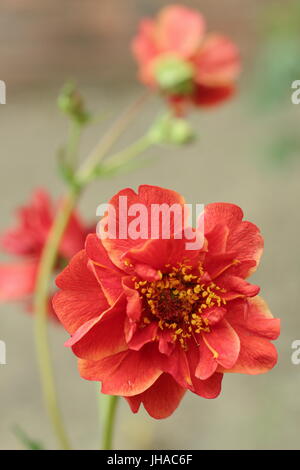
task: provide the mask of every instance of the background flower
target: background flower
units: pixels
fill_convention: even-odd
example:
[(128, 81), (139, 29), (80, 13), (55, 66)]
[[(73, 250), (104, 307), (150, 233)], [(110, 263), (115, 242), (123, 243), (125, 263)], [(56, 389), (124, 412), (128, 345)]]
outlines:
[[(33, 194), (30, 202), (18, 209), (17, 213), (18, 223), (16, 227), (6, 230), (1, 237), (1, 244), (3, 251), (16, 257), (16, 261), (9, 262), (0, 264), (0, 301), (17, 300), (25, 300), (30, 310), (31, 308), (31, 295), (34, 291), (36, 278), (40, 257), (58, 206), (53, 204), (49, 195), (44, 189), (37, 189)], [(83, 224), (78, 215), (74, 213), (72, 216), (63, 238), (59, 252), (56, 269), (63, 267), (73, 255), (83, 248), (86, 235), (94, 229), (88, 227)], [(51, 301), (49, 301), (49, 312), (53, 314)]]
[(238, 49), (230, 39), (218, 33), (206, 34), (206, 27), (204, 18), (198, 11), (182, 6), (170, 5), (163, 8), (155, 19), (145, 19), (140, 23), (139, 32), (132, 44), (132, 49), (139, 66), (139, 76), (142, 82), (151, 87), (162, 91), (179, 114), (185, 109), (187, 104), (192, 104), (196, 106), (209, 106), (216, 105), (231, 97), (235, 89), (235, 83), (240, 71), (240, 61)]

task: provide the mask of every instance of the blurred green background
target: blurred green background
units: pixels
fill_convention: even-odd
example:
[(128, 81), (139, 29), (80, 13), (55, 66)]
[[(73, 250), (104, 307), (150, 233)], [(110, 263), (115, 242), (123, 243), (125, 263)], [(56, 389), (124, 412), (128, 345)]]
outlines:
[[(246, 218), (260, 226), (265, 239), (265, 250), (261, 265), (252, 280), (262, 286), (261, 294), (268, 302), (274, 315), (282, 318), (282, 334), (278, 341), (279, 363), (269, 374), (254, 377), (243, 375), (225, 375), (222, 394), (218, 399), (209, 401), (188, 393), (172, 418), (156, 422), (143, 411), (134, 416), (123, 400), (119, 410), (116, 448), (261, 449), (300, 448), (300, 367), (291, 363), (291, 342), (300, 337), (299, 288), (300, 271), (299, 216), (300, 169), (299, 120), (300, 107), (291, 104), (291, 82), (300, 78), (300, 10), (295, 1), (253, 0), (202, 0), (180, 2), (199, 9), (206, 17), (209, 30), (227, 33), (240, 46), (243, 62), (243, 71), (236, 98), (220, 108), (192, 113), (191, 122), (198, 135), (197, 143), (183, 148), (159, 147), (147, 154), (154, 157), (153, 165), (92, 185), (81, 200), (80, 208), (85, 219), (94, 220), (97, 205), (108, 200), (116, 191), (127, 186), (136, 188), (141, 182), (176, 189), (191, 203), (223, 201), (239, 204), (244, 210)], [(7, 104), (0, 106), (1, 181), (1, 231), (14, 221), (13, 214), (15, 207), (26, 202), (35, 186), (46, 186), (57, 198), (64, 187), (56, 175), (56, 152), (66, 139), (67, 123), (56, 108), (56, 97), (65, 79), (76, 78), (91, 110), (106, 114), (107, 120), (86, 130), (81, 149), (82, 155), (86, 154), (112, 119), (143, 90), (136, 79), (136, 67), (129, 51), (129, 43), (142, 16), (151, 15), (169, 2), (158, 0), (2, 0), (0, 7), (0, 78), (7, 83)], [(16, 424), (50, 449), (56, 446), (42, 403), (32, 335), (32, 318), (18, 305), (1, 305), (0, 338), (7, 344), (7, 365), (0, 365), (0, 449), (21, 449), (22, 445), (11, 431)], [(97, 448), (99, 440), (95, 384), (80, 379), (73, 354), (62, 345), (68, 335), (59, 327), (51, 325), (51, 339), (59, 391), (66, 423), (74, 446), (81, 449)], [(141, 116), (121, 140), (121, 147), (139, 136), (150, 124), (163, 104), (154, 96), (144, 109)]]

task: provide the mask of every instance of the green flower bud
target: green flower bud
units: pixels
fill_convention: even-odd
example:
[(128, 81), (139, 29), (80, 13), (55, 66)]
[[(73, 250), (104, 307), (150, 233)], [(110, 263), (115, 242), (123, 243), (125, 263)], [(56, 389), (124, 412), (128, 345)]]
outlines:
[(182, 145), (188, 143), (193, 140), (195, 136), (193, 131), (189, 124), (186, 120), (168, 115), (169, 116), (164, 116), (156, 121), (150, 130), (148, 135), (150, 140), (155, 144), (169, 144)]
[(86, 111), (84, 106), (84, 102), (82, 97), (76, 88), (74, 84), (71, 82), (66, 84), (59, 96), (57, 101), (59, 109), (65, 114), (66, 114), (70, 117), (75, 120), (80, 124), (84, 124), (89, 120), (90, 116)]
[(180, 145), (188, 143), (192, 141), (195, 137), (195, 135), (192, 129), (187, 121), (183, 119), (173, 119), (173, 121), (172, 125), (170, 129), (170, 136), (169, 138), (171, 143), (178, 145)]
[(171, 94), (182, 94), (187, 95), (192, 93), (194, 85), (193, 81), (194, 73), (194, 69), (192, 64), (174, 56), (167, 56), (157, 60), (154, 67), (154, 74), (157, 82), (162, 90)]

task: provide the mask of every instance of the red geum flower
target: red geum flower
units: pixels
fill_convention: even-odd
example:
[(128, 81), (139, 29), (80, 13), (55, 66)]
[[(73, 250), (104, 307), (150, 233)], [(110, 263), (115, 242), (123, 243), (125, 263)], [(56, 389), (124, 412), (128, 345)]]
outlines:
[[(205, 398), (215, 398), (220, 394), (223, 372), (235, 372), (257, 374), (266, 372), (277, 363), (277, 351), (270, 341), (279, 335), (279, 320), (273, 318), (264, 301), (258, 297), (259, 287), (245, 280), (257, 267), (263, 247), (263, 240), (257, 227), (248, 221), (243, 221), (243, 211), (236, 205), (224, 203), (206, 205), (204, 213), (205, 239), (202, 249), (187, 249), (186, 238), (178, 239), (172, 231), (170, 239), (114, 238), (99, 239), (96, 234), (88, 235), (84, 249), (77, 254), (55, 281), (61, 290), (55, 295), (53, 303), (57, 316), (72, 337), (66, 343), (79, 358), (79, 372), (84, 379), (102, 382), (102, 393), (122, 396), (127, 399), (133, 412), (138, 412), (141, 402), (153, 418), (165, 418), (175, 410), (187, 389)], [(184, 199), (176, 192), (152, 186), (140, 186), (137, 195), (132, 189), (125, 189), (112, 198), (110, 204), (115, 207), (117, 231), (124, 220), (124, 214), (119, 213), (120, 196), (127, 196), (128, 205), (141, 204), (150, 210), (151, 204), (184, 205)], [(126, 221), (130, 224), (134, 219), (131, 215)], [(103, 220), (108, 222), (108, 215)]]
[(206, 34), (205, 20), (201, 14), (192, 9), (177, 5), (169, 5), (161, 10), (156, 19), (145, 19), (141, 21), (139, 31), (132, 44), (132, 49), (139, 66), (139, 76), (141, 81), (152, 88), (162, 91), (179, 114), (183, 112), (188, 104), (199, 106), (211, 106), (216, 105), (231, 97), (235, 90), (235, 83), (240, 71), (240, 59), (238, 50), (234, 43), (227, 37), (218, 33)]
[[(28, 205), (21, 207), (18, 211), (18, 227), (7, 230), (1, 237), (1, 244), (3, 249), (6, 253), (16, 255), (19, 261), (4, 263), (0, 264), (0, 301), (19, 300), (25, 300), (30, 310), (31, 299), (30, 297), (34, 290), (39, 262), (43, 248), (52, 225), (57, 207), (55, 207), (46, 191), (42, 189), (38, 189), (33, 194), (32, 200)], [(86, 236), (91, 230), (84, 226), (77, 215), (73, 213), (61, 243), (58, 256), (57, 267), (65, 266), (72, 256), (83, 248)], [(52, 310), (52, 304), (49, 300), (49, 312), (54, 313)]]

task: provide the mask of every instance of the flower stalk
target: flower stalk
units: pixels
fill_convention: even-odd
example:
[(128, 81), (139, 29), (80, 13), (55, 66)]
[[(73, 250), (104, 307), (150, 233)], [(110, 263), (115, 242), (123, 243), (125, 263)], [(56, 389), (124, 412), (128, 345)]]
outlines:
[(49, 345), (47, 326), (47, 316), (49, 284), (57, 256), (59, 246), (70, 216), (79, 195), (73, 188), (65, 197), (54, 222), (43, 252), (36, 283), (36, 291), (34, 299), (35, 320), (34, 325), (34, 330), (36, 350), (41, 379), (44, 398), (48, 413), (52, 423), (55, 434), (62, 449), (70, 449), (70, 444), (64, 426), (58, 403)]
[[(80, 195), (90, 180), (100, 162), (106, 155), (137, 114), (145, 100), (145, 95), (136, 101), (115, 123), (92, 152), (86, 161), (70, 181), (70, 188), (63, 200), (54, 221), (42, 254), (37, 277), (34, 299), (34, 309), (35, 313), (34, 330), (35, 344), (44, 400), (53, 428), (61, 449), (70, 449), (70, 443), (64, 425), (58, 402), (57, 393), (49, 345), (47, 316), (49, 288), (52, 274), (56, 262), (60, 244), (71, 215)], [(116, 406), (116, 397), (112, 397), (107, 408), (104, 430), (104, 445), (107, 449), (111, 444), (113, 428), (113, 422)], [(69, 163), (76, 153), (79, 141), (80, 124), (79, 123), (70, 135), (71, 139), (68, 145), (68, 157)], [(146, 147), (142, 145), (137, 148), (140, 153)], [(137, 150), (133, 154), (136, 156)]]
[(113, 436), (115, 424), (116, 413), (118, 401), (119, 396), (115, 396), (103, 395), (101, 394), (99, 398), (100, 402), (100, 418), (102, 418), (103, 427), (102, 438), (102, 450), (111, 450), (113, 446)]

